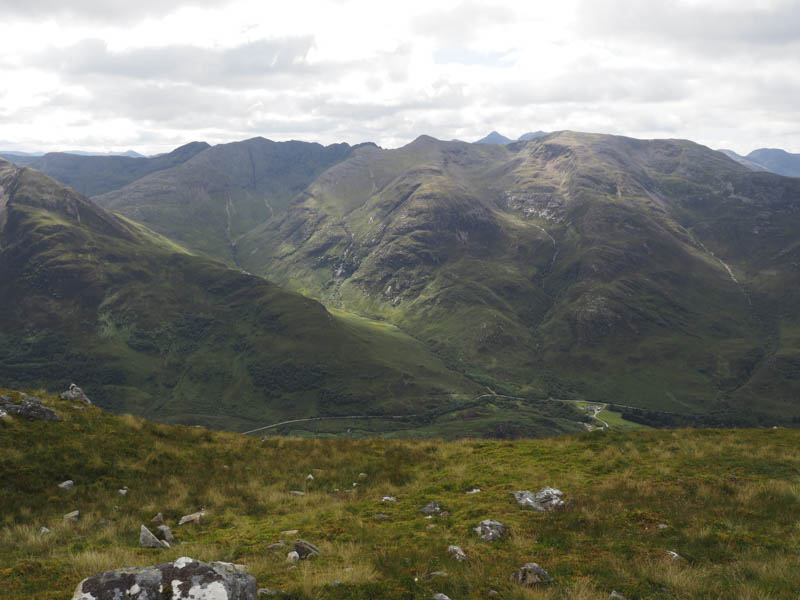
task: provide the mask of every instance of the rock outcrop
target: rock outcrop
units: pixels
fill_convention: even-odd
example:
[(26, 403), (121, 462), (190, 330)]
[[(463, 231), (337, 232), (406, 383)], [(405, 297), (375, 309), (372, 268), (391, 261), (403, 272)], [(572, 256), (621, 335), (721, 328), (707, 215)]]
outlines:
[(538, 492), (534, 494), (526, 490), (512, 492), (512, 494), (519, 505), (533, 510), (539, 512), (549, 512), (565, 506), (565, 502), (562, 500), (563, 492), (551, 487), (544, 487)]
[(536, 563), (531, 562), (524, 565), (519, 570), (512, 574), (511, 580), (516, 583), (523, 586), (532, 587), (539, 585), (553, 582), (553, 578), (540, 566)]
[(182, 557), (173, 562), (141, 568), (128, 568), (106, 571), (83, 580), (77, 587), (72, 600), (104, 600), (118, 598), (130, 598), (138, 600), (161, 600), (168, 597), (172, 600), (255, 600), (257, 596), (257, 586), (255, 578), (248, 574), (244, 566), (221, 562), (202, 563), (187, 557)]
[(507, 529), (505, 525), (498, 521), (489, 519), (487, 519), (480, 522), (478, 526), (473, 529), (483, 541), (494, 541), (500, 539), (505, 533)]
[(93, 405), (91, 401), (81, 388), (74, 383), (72, 383), (67, 391), (61, 393), (60, 396), (61, 399), (69, 401), (82, 402), (89, 405)]
[(53, 421), (60, 421), (61, 419), (55, 411), (47, 407), (43, 406), (40, 398), (30, 396), (22, 392), (21, 397), (22, 403), (15, 403), (8, 395), (0, 395), (0, 411), (4, 412), (10, 415), (22, 417), (30, 420)]

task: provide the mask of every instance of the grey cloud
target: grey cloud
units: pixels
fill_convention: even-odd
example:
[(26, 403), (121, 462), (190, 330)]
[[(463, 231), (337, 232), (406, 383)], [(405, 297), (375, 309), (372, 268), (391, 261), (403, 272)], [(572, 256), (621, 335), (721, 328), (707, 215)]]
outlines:
[(586, 35), (610, 36), (614, 39), (632, 37), (647, 42), (666, 41), (679, 45), (715, 51), (746, 51), (754, 46), (782, 46), (800, 41), (800, 0), (785, 0), (775, 2), (765, 7), (759, 7), (752, 3), (744, 10), (738, 8), (736, 3), (732, 3), (730, 8), (722, 9), (699, 5), (692, 5), (674, 0), (655, 2), (642, 2), (638, 0), (582, 0), (577, 12), (579, 29)]
[(487, 27), (507, 24), (513, 22), (516, 16), (513, 10), (506, 6), (475, 2), (474, 0), (468, 0), (451, 9), (439, 10), (415, 17), (412, 22), (412, 27), (417, 33), (435, 38), (443, 42), (457, 44), (467, 43), (473, 40)]
[(88, 39), (66, 48), (50, 48), (34, 57), (32, 63), (39, 68), (56, 71), (65, 76), (81, 78), (96, 76), (156, 81), (183, 82), (234, 87), (251, 84), (255, 81), (278, 75), (310, 73), (313, 69), (306, 63), (306, 57), (314, 42), (311, 36), (271, 40), (260, 40), (232, 48), (212, 49), (186, 45), (176, 45), (157, 48), (143, 48), (120, 52), (111, 52), (104, 40)]
[(191, 6), (207, 8), (217, 7), (229, 3), (224, 0), (146, 0), (126, 1), (104, 0), (0, 0), (0, 11), (5, 19), (19, 18), (33, 20), (39, 20), (53, 18), (60, 19), (64, 18), (109, 23), (123, 23), (142, 20), (146, 18), (166, 15), (184, 6)]

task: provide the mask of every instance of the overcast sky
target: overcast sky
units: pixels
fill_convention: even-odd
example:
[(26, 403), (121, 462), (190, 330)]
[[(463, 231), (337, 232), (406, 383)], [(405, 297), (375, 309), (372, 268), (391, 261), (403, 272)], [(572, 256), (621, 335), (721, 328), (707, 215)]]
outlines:
[(569, 129), (644, 137), (687, 137), (715, 148), (731, 148), (744, 154), (757, 147), (778, 147), (800, 153), (800, 0), (613, 0), (503, 1), (481, 0), (383, 2), (372, 0), (267, 1), (261, 0), (0, 0), (0, 149), (162, 152), (189, 141), (227, 142), (260, 135), (275, 140), (298, 139), (325, 143), (373, 141), (385, 147), (397, 147), (424, 133), (443, 139), (475, 140), (494, 129), (513, 139), (528, 131)]

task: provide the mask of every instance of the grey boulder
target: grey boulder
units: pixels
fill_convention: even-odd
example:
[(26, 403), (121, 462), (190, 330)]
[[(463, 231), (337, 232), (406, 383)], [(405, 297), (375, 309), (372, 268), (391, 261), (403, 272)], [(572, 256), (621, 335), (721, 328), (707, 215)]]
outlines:
[(71, 600), (109, 600), (121, 598), (131, 598), (137, 600), (161, 600), (167, 596), (172, 600), (255, 600), (257, 596), (257, 586), (255, 578), (248, 574), (245, 566), (221, 562), (202, 563), (187, 557), (182, 557), (173, 562), (141, 568), (128, 568), (112, 570), (84, 579), (77, 587)]
[(156, 537), (160, 540), (165, 541), (171, 545), (175, 545), (175, 539), (170, 529), (167, 525), (161, 525), (158, 526), (155, 532)]
[(512, 494), (519, 505), (533, 510), (539, 512), (550, 512), (564, 506), (565, 502), (562, 500), (563, 492), (551, 487), (544, 487), (538, 492), (534, 494), (527, 490), (512, 492)]
[(474, 530), (483, 541), (494, 541), (500, 539), (505, 533), (507, 529), (505, 525), (495, 520), (487, 519), (480, 522), (478, 526)]
[(169, 543), (159, 540), (148, 528), (141, 524), (139, 540), (139, 546), (146, 548), (169, 548)]
[(436, 501), (431, 501), (421, 508), (419, 512), (420, 512), (426, 515), (431, 515), (438, 514), (442, 512), (442, 506), (440, 502)]
[(536, 563), (531, 562), (524, 565), (519, 570), (512, 574), (511, 580), (516, 583), (523, 586), (532, 587), (541, 584), (551, 583), (553, 579), (545, 570)]
[(43, 406), (40, 398), (29, 396), (23, 392), (21, 395), (22, 402), (18, 404), (11, 401), (11, 399), (7, 396), (0, 397), (0, 409), (10, 415), (17, 416), (31, 420), (50, 421), (60, 421), (61, 419), (55, 411), (47, 407)]
[(459, 562), (467, 560), (467, 556), (461, 547), (454, 545), (450, 545), (448, 548), (448, 553)]
[(294, 548), (298, 555), (301, 560), (305, 560), (312, 557), (320, 554), (320, 550), (315, 545), (303, 540), (297, 540), (295, 544)]
[(56, 486), (62, 491), (67, 491), (71, 490), (74, 486), (74, 482), (71, 480), (67, 480), (57, 485), (59, 486)]

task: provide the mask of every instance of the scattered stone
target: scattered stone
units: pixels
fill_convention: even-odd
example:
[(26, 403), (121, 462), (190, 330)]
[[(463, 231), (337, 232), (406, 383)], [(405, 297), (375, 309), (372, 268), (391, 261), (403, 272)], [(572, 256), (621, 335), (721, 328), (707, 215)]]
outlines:
[(73, 383), (72, 383), (67, 391), (61, 393), (60, 396), (61, 399), (69, 401), (84, 402), (85, 404), (92, 405), (92, 403), (80, 387)]
[(83, 411), (85, 412), (86, 408), (87, 407), (85, 407), (73, 405), (70, 407), (76, 410)]
[(425, 574), (420, 578), (424, 581), (427, 581), (437, 577), (445, 577), (449, 574), (448, 573), (444, 571), (436, 571)]
[(490, 597), (494, 597), (499, 596), (499, 592), (496, 590), (493, 589), (489, 590), (488, 594)]
[(467, 560), (467, 556), (461, 547), (454, 545), (450, 545), (447, 550), (450, 555), (458, 561), (463, 561)]
[(298, 552), (294, 551), (290, 551), (287, 555), (287, 562), (292, 563), (297, 563), (300, 559)]
[(353, 482), (352, 485), (352, 487), (357, 487), (359, 484), (357, 482)]
[(663, 523), (658, 524), (658, 530), (663, 530), (668, 528), (668, 525)]
[(545, 570), (536, 563), (531, 562), (526, 564), (517, 571), (511, 575), (511, 580), (517, 584), (529, 587), (533, 587), (539, 584), (550, 583), (554, 580)]
[(164, 517), (162, 512), (160, 512), (150, 520), (151, 524), (157, 525), (164, 524), (165, 522)]
[(382, 502), (396, 502), (399, 500), (395, 497), (391, 496), (385, 496), (383, 497), (382, 498)]
[(306, 478), (306, 481), (310, 481), (309, 482), (314, 480), (314, 476), (312, 474), (308, 474)]
[(155, 533), (157, 538), (161, 540), (165, 541), (171, 545), (175, 545), (175, 539), (170, 529), (167, 525), (161, 525), (158, 526)]
[(562, 500), (563, 492), (551, 487), (545, 487), (535, 494), (533, 494), (528, 490), (512, 492), (512, 494), (519, 505), (540, 512), (550, 512), (565, 505), (564, 501)]
[(481, 521), (477, 527), (473, 529), (478, 533), (479, 537), (485, 541), (494, 541), (499, 539), (503, 536), (507, 529), (505, 525), (495, 520), (487, 519), (488, 520)]
[(201, 519), (201, 518), (205, 516), (205, 509), (201, 509), (200, 511), (187, 515), (183, 516), (179, 521), (178, 526), (183, 525), (189, 523), (198, 523)]
[(319, 548), (309, 542), (302, 540), (297, 540), (295, 544), (294, 548), (301, 560), (305, 560), (312, 557), (320, 554)]
[(267, 596), (267, 597), (278, 596), (282, 595), (283, 593), (282, 591), (265, 588), (260, 588), (257, 593), (258, 597)]
[(80, 519), (80, 511), (76, 510), (71, 512), (64, 515), (63, 520), (67, 522), (73, 523), (77, 523)]
[(291, 495), (300, 496), (305, 496), (306, 494), (306, 492), (298, 490), (292, 490), (289, 492)]
[(143, 525), (141, 525), (140, 532), (139, 543), (140, 547), (149, 548), (169, 548), (169, 543), (159, 539), (148, 529)]
[(466, 491), (465, 494), (469, 495), (474, 494), (481, 492), (481, 489), (479, 488), (473, 488)]
[(374, 518), (377, 520), (388, 520), (390, 517), (388, 515), (380, 513), (378, 513), (374, 515)]
[(43, 406), (40, 398), (28, 396), (26, 393), (21, 394), (22, 403), (18, 404), (13, 402), (7, 395), (0, 398), (0, 408), (9, 415), (22, 417), (30, 420), (53, 421), (61, 421), (61, 419), (53, 409)]
[(116, 598), (160, 599), (168, 595), (172, 600), (206, 599), (211, 600), (256, 600), (258, 591), (255, 578), (248, 574), (246, 567), (230, 563), (219, 562), (203, 563), (187, 557), (182, 557), (173, 562), (141, 568), (128, 568), (109, 571), (84, 579), (78, 586), (71, 600), (100, 600)]
[(271, 551), (278, 550), (285, 548), (286, 546), (285, 541), (284, 543), (282, 540), (275, 543), (269, 545), (266, 549)]
[(437, 593), (432, 596), (432, 600), (451, 600), (448, 596), (442, 593)]
[(282, 531), (280, 535), (290, 536), (295, 535), (299, 533), (299, 530), (295, 529), (291, 529), (291, 530)]
[(358, 478), (362, 480), (366, 480), (368, 478), (368, 474), (363, 472), (362, 472), (358, 474)]
[(43, 537), (50, 534), (51, 530), (48, 528), (44, 526), (42, 526), (39, 531), (39, 536)]
[(429, 529), (433, 529), (437, 526), (436, 525), (431, 523), (426, 526), (426, 529), (431, 530)]
[(71, 480), (66, 480), (56, 486), (62, 491), (66, 491), (64, 492), (71, 490), (74, 486), (74, 482)]
[(616, 591), (617, 590), (612, 590), (612, 591), (609, 596), (609, 600), (625, 600), (625, 596), (621, 593)]
[(674, 560), (682, 560), (681, 556), (675, 552), (671, 550), (665, 550), (666, 553)]
[(127, 486), (126, 486), (123, 488), (118, 490), (118, 493), (122, 496), (128, 495), (127, 494), (129, 490)]
[(442, 506), (440, 502), (436, 501), (431, 501), (421, 508), (419, 512), (424, 513), (422, 514), (429, 515), (438, 514), (442, 512)]

